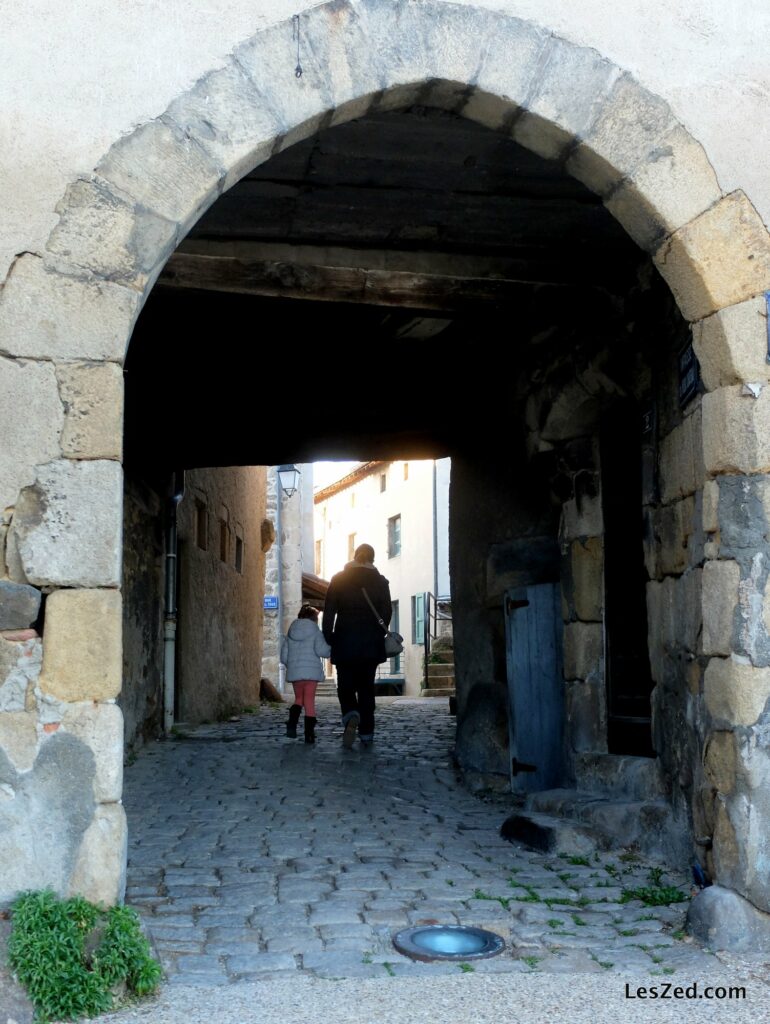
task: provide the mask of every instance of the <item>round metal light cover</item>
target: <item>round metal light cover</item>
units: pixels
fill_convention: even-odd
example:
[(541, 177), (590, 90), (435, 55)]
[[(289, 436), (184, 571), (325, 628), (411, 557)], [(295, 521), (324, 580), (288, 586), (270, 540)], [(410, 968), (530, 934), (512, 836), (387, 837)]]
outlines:
[(482, 959), (494, 956), (502, 952), (505, 946), (504, 940), (496, 934), (479, 928), (457, 925), (419, 925), (400, 931), (393, 936), (393, 944), (398, 951), (413, 959), (428, 962), (436, 960), (464, 961)]

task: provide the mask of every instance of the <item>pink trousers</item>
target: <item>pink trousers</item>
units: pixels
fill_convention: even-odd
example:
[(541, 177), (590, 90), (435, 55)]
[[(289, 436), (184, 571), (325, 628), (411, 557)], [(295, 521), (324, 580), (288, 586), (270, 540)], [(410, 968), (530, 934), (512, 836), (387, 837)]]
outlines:
[(315, 717), (315, 697), (317, 685), (317, 681), (313, 680), (301, 680), (292, 682), (295, 696), (295, 704), (302, 706), (304, 709), (306, 717)]

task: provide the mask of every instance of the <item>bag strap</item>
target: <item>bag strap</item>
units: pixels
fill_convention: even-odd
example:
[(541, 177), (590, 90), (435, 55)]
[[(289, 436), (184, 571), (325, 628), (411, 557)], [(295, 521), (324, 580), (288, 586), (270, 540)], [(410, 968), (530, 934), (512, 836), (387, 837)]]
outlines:
[(365, 588), (361, 588), (364, 596), (379, 624), (387, 636), (388, 630), (382, 618), (380, 617)]

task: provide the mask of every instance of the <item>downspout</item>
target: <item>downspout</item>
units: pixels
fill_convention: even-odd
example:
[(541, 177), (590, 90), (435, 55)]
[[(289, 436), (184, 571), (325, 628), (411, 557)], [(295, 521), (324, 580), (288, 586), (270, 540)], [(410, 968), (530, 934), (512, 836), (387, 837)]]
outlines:
[[(283, 633), (283, 568), (282, 545), (282, 518), (281, 514), (282, 504), (282, 491), (280, 478), (278, 474), (278, 466), (274, 467), (276, 486), (276, 524), (277, 558), (278, 607), (277, 620), (278, 629), (277, 644), (278, 653), (280, 652)], [(285, 670), (278, 657), (278, 686), (279, 692), (283, 693), (285, 688)]]
[(176, 631), (177, 627), (177, 560), (178, 554), (177, 509), (184, 495), (184, 470), (177, 470), (172, 477), (172, 494), (167, 503), (166, 528), (164, 638), (164, 656), (163, 689), (164, 696), (163, 729), (165, 734), (169, 735), (174, 724), (175, 692)]
[(438, 598), (438, 536), (437, 513), (437, 466), (435, 458), (432, 465), (433, 506), (433, 591), (434, 597)]

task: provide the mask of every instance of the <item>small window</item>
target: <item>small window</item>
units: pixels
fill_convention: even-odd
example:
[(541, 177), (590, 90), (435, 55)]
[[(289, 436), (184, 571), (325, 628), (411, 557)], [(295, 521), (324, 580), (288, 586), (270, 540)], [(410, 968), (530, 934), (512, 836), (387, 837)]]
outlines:
[(409, 477), (409, 463), (404, 461), (403, 468), (403, 479), (406, 481)]
[(229, 561), (230, 539), (230, 533), (228, 523), (224, 520), (220, 519), (220, 528), (219, 532), (220, 548), (220, 560), (226, 563)]
[(314, 571), (317, 576), (321, 576), (322, 572), (323, 540), (315, 540), (315, 554)]
[(389, 518), (388, 523), (388, 558), (395, 557), (401, 553), (401, 515)]
[(236, 535), (235, 544), (235, 566), (236, 570), (239, 574), (243, 574), (244, 568), (244, 543), (242, 538)]
[(387, 475), (388, 474), (384, 473), (380, 475), (380, 493), (385, 492), (387, 488)]
[(425, 640), (425, 594), (418, 594), (412, 597), (412, 627), (413, 643), (418, 644), (423, 644)]
[(204, 503), (200, 500), (196, 500), (195, 505), (195, 532), (196, 544), (198, 548), (205, 551), (208, 550), (208, 511)]
[(354, 555), (356, 547), (356, 538), (357, 534), (355, 532), (348, 535), (348, 561), (352, 561), (354, 559)]

